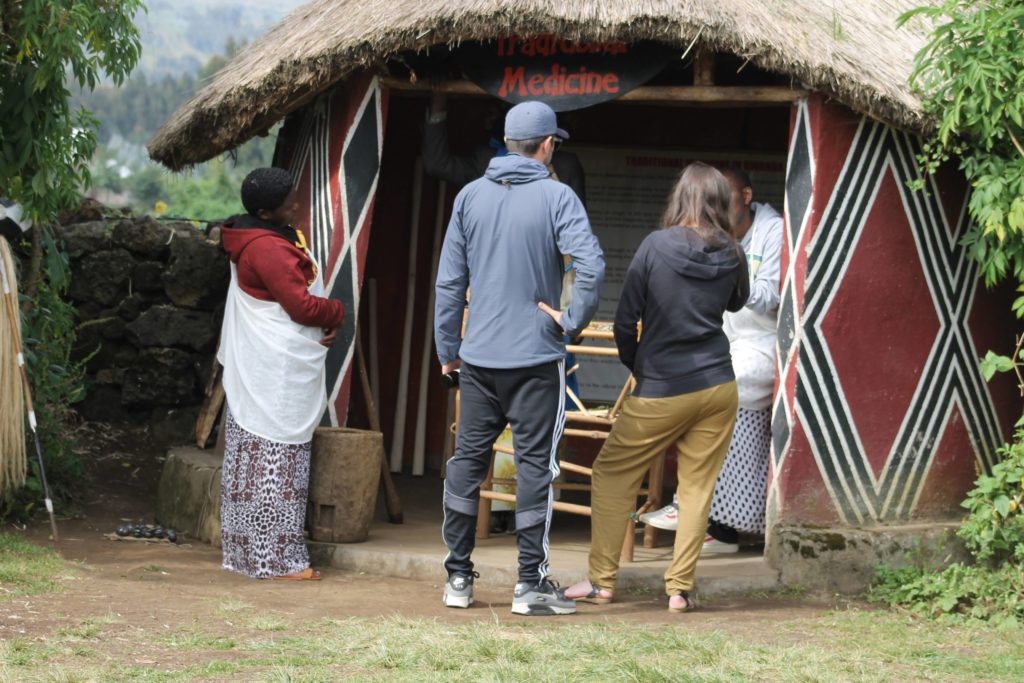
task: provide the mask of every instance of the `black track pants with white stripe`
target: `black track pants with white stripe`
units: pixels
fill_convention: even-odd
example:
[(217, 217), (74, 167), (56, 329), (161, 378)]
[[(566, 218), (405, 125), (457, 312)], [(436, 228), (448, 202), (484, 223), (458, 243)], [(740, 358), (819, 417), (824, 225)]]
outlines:
[(461, 398), (459, 427), (454, 455), (448, 462), (444, 489), (442, 534), (449, 551), (444, 563), (449, 574), (470, 574), (473, 570), (471, 555), (474, 548), (480, 486), (486, 476), (492, 455), (493, 444), (507, 424), (511, 426), (517, 470), (516, 499), (516, 524), (519, 554), (519, 581), (534, 583), (548, 575), (549, 548), (548, 535), (551, 519), (552, 490), (551, 483), (558, 474), (557, 452), (564, 425), (564, 361), (555, 361), (537, 366), (509, 369), (492, 369), (463, 364), (460, 379)]

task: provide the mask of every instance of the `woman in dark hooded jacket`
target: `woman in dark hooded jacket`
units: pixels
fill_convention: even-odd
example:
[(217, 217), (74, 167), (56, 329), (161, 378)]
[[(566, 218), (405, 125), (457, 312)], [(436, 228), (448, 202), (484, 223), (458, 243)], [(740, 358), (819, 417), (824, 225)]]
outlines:
[(727, 337), (722, 329), (724, 312), (740, 310), (750, 292), (744, 254), (734, 238), (729, 216), (731, 186), (721, 173), (704, 163), (693, 163), (683, 170), (668, 200), (661, 230), (653, 232), (641, 244), (627, 273), (615, 318), (614, 333), (620, 359), (635, 376), (636, 384), (593, 466), (592, 537), (588, 579), (568, 588), (565, 596), (601, 604), (611, 601), (628, 519), (644, 476), (652, 461), (674, 443), (678, 454), (677, 474), (680, 509), (672, 562), (665, 576), (670, 611), (683, 612), (693, 609), (693, 578), (705, 531), (715, 482), (728, 448), (737, 411), (737, 392)]

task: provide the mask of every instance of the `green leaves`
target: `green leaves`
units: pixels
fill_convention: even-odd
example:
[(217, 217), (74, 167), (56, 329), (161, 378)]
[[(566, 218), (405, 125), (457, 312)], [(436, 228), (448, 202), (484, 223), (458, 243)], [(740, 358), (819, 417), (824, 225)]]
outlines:
[(141, 49), (138, 32), (131, 19), (142, 6), (140, 0), (24, 0), (5, 5), (4, 30), (0, 35), (0, 95), (20, 92), (20, 96), (0, 96), (0, 186), (7, 196), (22, 203), (36, 224), (53, 218), (59, 210), (74, 205), (90, 179), (88, 165), (95, 147), (95, 119), (82, 110), (72, 110), (69, 104), (68, 78), (84, 88), (94, 88), (102, 74), (120, 84), (137, 63)]
[(1014, 366), (1013, 361), (1010, 357), (996, 354), (989, 350), (981, 361), (980, 368), (984, 377), (988, 382), (994, 376), (996, 372), (1007, 372), (1012, 371)]
[[(974, 224), (966, 238), (970, 255), (980, 263), (986, 284), (990, 286), (1006, 277), (1024, 277), (1024, 149), (1019, 149), (1024, 130), (1024, 4), (1017, 0), (990, 0), (981, 4), (973, 0), (944, 0), (933, 5), (918, 8), (900, 16), (898, 26), (924, 21), (932, 30), (930, 39), (917, 56), (909, 83), (921, 98), (924, 110), (935, 118), (937, 124), (934, 138), (925, 142), (920, 161), (926, 174), (934, 173), (942, 163), (955, 158), (972, 188), (968, 209)], [(1016, 307), (1018, 318), (1024, 310)]]
[(1019, 566), (1024, 565), (1024, 511), (1020, 508), (1024, 502), (1024, 430), (1018, 429), (1015, 442), (1003, 446), (999, 451), (1000, 461), (992, 469), (992, 473), (980, 475), (962, 505), (970, 512), (958, 533), (978, 560), (1010, 560)]

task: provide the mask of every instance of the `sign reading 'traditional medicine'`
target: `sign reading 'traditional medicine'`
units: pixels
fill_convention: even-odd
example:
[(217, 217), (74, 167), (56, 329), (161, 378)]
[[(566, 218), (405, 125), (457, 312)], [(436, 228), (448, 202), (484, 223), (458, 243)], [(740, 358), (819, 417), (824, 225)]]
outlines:
[(672, 50), (656, 43), (594, 42), (579, 42), (547, 35), (534, 37), (509, 37), (486, 43), (464, 45), (458, 50), (460, 65), (469, 79), (491, 94), (513, 103), (529, 100), (545, 101), (556, 111), (578, 109), (616, 98), (641, 85), (659, 72), (672, 56)]

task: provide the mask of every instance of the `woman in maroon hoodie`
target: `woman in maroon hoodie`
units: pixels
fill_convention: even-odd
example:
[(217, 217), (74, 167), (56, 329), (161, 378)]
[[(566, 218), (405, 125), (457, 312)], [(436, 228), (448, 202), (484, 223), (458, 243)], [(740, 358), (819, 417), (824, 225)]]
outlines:
[(312, 434), (327, 406), (324, 359), (344, 316), (343, 303), (326, 298), (318, 265), (309, 255), (302, 232), (292, 226), (297, 203), (289, 174), (280, 168), (263, 168), (252, 171), (242, 183), (241, 194), (246, 213), (223, 224), (223, 245), (231, 260), (231, 282), (226, 303), (218, 359), (224, 367), (224, 387), (227, 399), (221, 511), (223, 567), (255, 578), (320, 579), (319, 572), (311, 569), (303, 535), (307, 498)]

